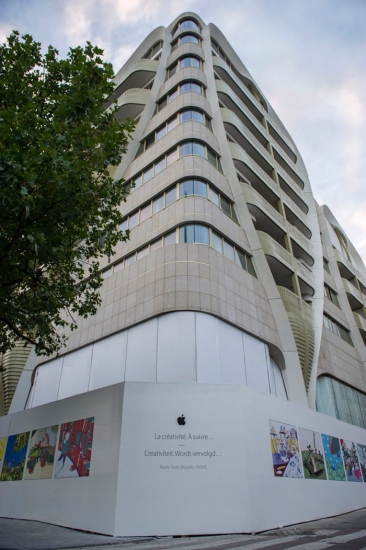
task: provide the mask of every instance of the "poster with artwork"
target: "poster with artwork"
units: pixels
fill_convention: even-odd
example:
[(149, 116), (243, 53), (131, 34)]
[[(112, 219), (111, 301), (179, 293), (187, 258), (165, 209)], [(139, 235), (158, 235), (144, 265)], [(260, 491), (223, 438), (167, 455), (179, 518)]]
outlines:
[(89, 476), (92, 451), (94, 424), (94, 417), (63, 423), (60, 428), (60, 432), (58, 444), (57, 458), (54, 471), (54, 478), (82, 477)]
[(284, 424), (286, 423), (269, 420), (269, 424), (272, 458), (274, 473), (275, 477), (303, 478), (300, 456), (299, 444), (296, 426)]
[(1, 474), (2, 466), (5, 452), (6, 442), (7, 437), (1, 437), (0, 440), (0, 476)]
[(305, 479), (314, 479), (325, 480), (327, 479), (326, 472), (326, 467), (320, 433), (313, 431), (299, 428), (299, 433), (300, 449)]
[(344, 439), (340, 439), (343, 460), (346, 476), (347, 481), (358, 482), (363, 482), (362, 474), (359, 463), (356, 447), (355, 443)]
[(58, 425), (35, 430), (31, 432), (29, 448), (28, 449), (24, 479), (51, 479), (52, 477), (55, 455), (58, 429)]
[(29, 432), (22, 433), (9, 436), (8, 439), (0, 479), (0, 481), (15, 481), (23, 479), (23, 472), (24, 468), (29, 437)]
[(356, 446), (359, 460), (360, 467), (364, 482), (366, 482), (366, 445), (357, 444)]
[(345, 481), (346, 479), (344, 470), (343, 461), (340, 443), (339, 439), (335, 437), (324, 434), (322, 434), (322, 440), (326, 465), (328, 480), (341, 481)]

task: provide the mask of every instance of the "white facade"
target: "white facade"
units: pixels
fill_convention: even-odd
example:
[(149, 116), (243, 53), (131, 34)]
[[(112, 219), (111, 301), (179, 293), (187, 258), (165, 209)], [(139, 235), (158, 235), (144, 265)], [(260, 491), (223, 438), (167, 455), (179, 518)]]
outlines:
[[(151, 33), (117, 74), (115, 97), (118, 101), (120, 118), (133, 117), (139, 122), (128, 150), (115, 175), (133, 186), (126, 203), (121, 205), (121, 228), (130, 228), (130, 242), (118, 244), (115, 256), (103, 264), (102, 304), (96, 316), (80, 320), (60, 357), (46, 360), (30, 354), (7, 417), (0, 418), (0, 437), (89, 417), (96, 418), (89, 476), (72, 482), (90, 487), (91, 494), (105, 495), (101, 478), (117, 486), (115, 505), (109, 504), (94, 530), (114, 534), (181, 534), (255, 531), (340, 513), (366, 505), (366, 483), (335, 483), (329, 480), (284, 479), (274, 476), (268, 424), (271, 420), (366, 445), (366, 271), (358, 255), (328, 209), (316, 205), (301, 155), (273, 109), (221, 32), (213, 24), (207, 25), (194, 13), (181, 14), (167, 29), (160, 27)], [(219, 458), (190, 464), (191, 468), (161, 468), (172, 464), (144, 457), (145, 446), (156, 444), (155, 434), (182, 429), (204, 433), (217, 442)], [(6, 495), (0, 514), (13, 517), (24, 489), (35, 483), (48, 484), (51, 492), (72, 481), (67, 478), (0, 483), (0, 495)], [(85, 529), (101, 505), (96, 497), (83, 518), (66, 511), (61, 521), (51, 501), (47, 511), (35, 508), (30, 517)], [(101, 425), (114, 445), (113, 467), (107, 469)], [(119, 418), (109, 427), (106, 419), (115, 405)], [(188, 426), (177, 425), (177, 417), (185, 413)], [(199, 513), (197, 502), (205, 503), (207, 514)], [(66, 493), (61, 498), (63, 509), (67, 510)], [(17, 517), (28, 517), (20, 505)], [(267, 499), (270, 487), (274, 499)]]

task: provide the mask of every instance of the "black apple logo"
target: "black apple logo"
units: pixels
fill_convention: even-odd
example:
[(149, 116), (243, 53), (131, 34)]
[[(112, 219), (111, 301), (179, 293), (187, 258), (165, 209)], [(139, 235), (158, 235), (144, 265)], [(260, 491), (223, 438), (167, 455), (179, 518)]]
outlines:
[(177, 418), (178, 425), (185, 425), (186, 423), (185, 417), (183, 413), (181, 416)]

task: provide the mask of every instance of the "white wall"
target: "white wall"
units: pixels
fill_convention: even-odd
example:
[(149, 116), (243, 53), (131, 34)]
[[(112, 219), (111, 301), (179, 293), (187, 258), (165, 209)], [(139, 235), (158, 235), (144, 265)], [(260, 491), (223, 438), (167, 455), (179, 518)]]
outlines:
[[(153, 382), (176, 382), (221, 383), (244, 384), (264, 392), (274, 394), (286, 399), (286, 394), (280, 371), (274, 361), (270, 358), (267, 345), (256, 338), (209, 314), (187, 311), (169, 313), (140, 324), (38, 367), (31, 395), (28, 401), (29, 408), (124, 381)], [(272, 381), (276, 376), (276, 384)]]

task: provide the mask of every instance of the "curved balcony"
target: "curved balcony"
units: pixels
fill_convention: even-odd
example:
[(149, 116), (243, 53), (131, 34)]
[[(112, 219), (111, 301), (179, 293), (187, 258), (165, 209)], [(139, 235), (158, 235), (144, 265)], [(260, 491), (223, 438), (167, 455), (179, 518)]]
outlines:
[(348, 296), (349, 301), (352, 309), (355, 309), (365, 304), (363, 297), (361, 293), (351, 282), (346, 279), (342, 277), (342, 280), (344, 288)]
[(274, 148), (273, 149), (274, 157), (278, 167), (284, 171), (298, 186), (302, 191), (304, 188), (304, 183), (298, 169), (296, 165), (290, 166), (288, 163), (280, 153)]
[(229, 147), (231, 155), (238, 170), (249, 180), (252, 185), (269, 203), (273, 204), (279, 202), (279, 189), (277, 185), (259, 165), (251, 159), (251, 157), (238, 145), (229, 141)]
[(286, 231), (285, 226), (285, 221), (282, 215), (272, 206), (250, 185), (241, 183), (242, 191), (247, 204), (252, 205), (260, 210), (275, 224), (280, 227), (280, 228), (284, 234)]
[(299, 282), (302, 294), (313, 294), (315, 287), (315, 281), (314, 276), (310, 269), (304, 266), (297, 258), (293, 257), (294, 265), (298, 276), (309, 286), (311, 290), (308, 289), (307, 286), (302, 285), (300, 280)]
[(291, 238), (313, 259), (313, 249), (311, 244), (309, 240), (304, 236), (302, 232), (298, 230), (295, 226), (289, 224), (289, 233)]
[(231, 89), (248, 108), (257, 119), (257, 120), (261, 121), (264, 115), (264, 108), (256, 99), (230, 68), (224, 60), (219, 57), (215, 56), (212, 59), (214, 67), (221, 78), (229, 85)]
[(136, 61), (122, 74), (115, 78), (116, 88), (106, 102), (106, 108), (117, 98), (121, 96), (124, 92), (133, 88), (144, 88), (157, 72), (159, 61), (147, 59), (141, 59)]
[[(339, 250), (335, 249), (334, 250), (334, 255), (337, 262), (343, 264), (343, 265), (349, 273), (350, 274), (357, 277), (357, 278), (366, 289), (366, 277), (362, 274), (360, 272)], [(341, 270), (341, 276), (343, 277), (348, 274), (345, 272)]]
[(306, 216), (302, 211), (286, 193), (281, 190), (281, 195), (285, 208), (287, 220), (293, 225), (296, 226), (309, 240), (311, 237), (311, 232), (308, 226), (308, 222)]
[(169, 56), (167, 61), (166, 66), (169, 67), (175, 63), (179, 59), (184, 56), (191, 55), (197, 57), (203, 61), (205, 60), (205, 56), (204, 51), (201, 46), (193, 43), (184, 43), (177, 47)]
[(283, 171), (279, 171), (277, 165), (277, 171), (279, 182), (281, 188), (295, 203), (306, 215), (309, 210), (304, 193), (296, 185), (292, 183), (290, 178), (286, 175), (285, 175)]
[[(252, 113), (244, 103), (238, 97), (233, 94), (229, 85), (225, 82), (221, 80), (215, 80), (216, 89), (219, 99), (221, 99), (228, 109), (235, 113), (242, 123), (247, 126), (250, 131), (255, 134), (257, 139), (264, 145), (268, 143), (268, 138), (265, 133), (265, 129), (261, 123)], [(246, 119), (246, 123), (242, 121)]]
[(268, 127), (269, 133), (273, 139), (282, 150), (289, 158), (295, 165), (297, 161), (297, 157), (295, 153), (286, 141), (283, 135), (281, 137), (281, 131), (276, 124), (275, 125), (273, 121), (269, 122), (268, 120)]
[(359, 330), (363, 331), (365, 334), (366, 336), (366, 319), (360, 315), (356, 312), (353, 312), (356, 324)]
[(292, 263), (293, 258), (291, 254), (278, 243), (269, 235), (261, 231), (256, 231), (259, 238), (263, 251), (266, 256), (272, 256), (283, 264), (292, 272), (294, 272), (294, 269)]
[(291, 312), (295, 314), (299, 312), (302, 312), (304, 316), (309, 322), (313, 322), (314, 311), (312, 307), (296, 295), (291, 291), (285, 287), (277, 286), (279, 292), (284, 305), (287, 312)]
[(131, 89), (123, 93), (118, 99), (117, 106), (118, 104), (118, 111), (116, 115), (117, 120), (124, 121), (127, 117), (134, 118), (140, 114), (144, 108), (145, 105), (150, 94), (150, 90), (135, 88), (136, 89)]

